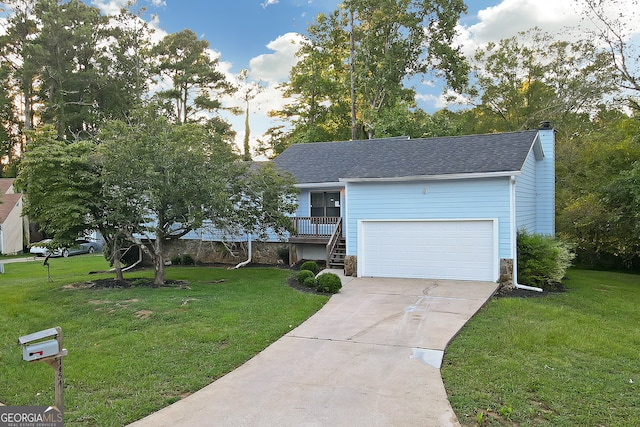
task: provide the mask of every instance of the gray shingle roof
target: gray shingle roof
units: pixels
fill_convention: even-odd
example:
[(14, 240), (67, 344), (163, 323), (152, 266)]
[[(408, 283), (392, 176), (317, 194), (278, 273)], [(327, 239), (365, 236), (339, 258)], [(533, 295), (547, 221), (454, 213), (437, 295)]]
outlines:
[(341, 179), (368, 178), (393, 178), (423, 176), (434, 176), (454, 174), (507, 172), (520, 171), (536, 138), (537, 130), (519, 132), (420, 139), (405, 139), (391, 138), (385, 139), (295, 144), (289, 147), (274, 160), (279, 167), (293, 174), (300, 184), (310, 183), (336, 182)]

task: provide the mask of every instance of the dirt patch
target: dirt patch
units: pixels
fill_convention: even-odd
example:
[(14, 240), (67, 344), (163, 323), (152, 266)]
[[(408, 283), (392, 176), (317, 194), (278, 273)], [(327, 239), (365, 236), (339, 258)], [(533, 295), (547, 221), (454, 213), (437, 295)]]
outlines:
[(144, 320), (149, 318), (154, 312), (150, 310), (140, 310), (136, 312), (133, 315), (139, 319)]

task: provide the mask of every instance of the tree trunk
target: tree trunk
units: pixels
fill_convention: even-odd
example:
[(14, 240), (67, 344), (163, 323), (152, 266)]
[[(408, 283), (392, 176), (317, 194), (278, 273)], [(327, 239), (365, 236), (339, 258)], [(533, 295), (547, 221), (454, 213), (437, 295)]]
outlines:
[(245, 124), (244, 147), (244, 152), (243, 161), (252, 161), (250, 150), (250, 135), (249, 112), (249, 102), (247, 99), (246, 103), (245, 118)]
[(354, 24), (354, 13), (351, 9), (350, 16), (350, 70), (351, 78), (350, 82), (351, 88), (350, 87), (351, 97), (351, 135), (352, 140), (356, 140), (357, 138), (356, 102), (355, 79), (355, 47)]
[(121, 262), (118, 256), (114, 256), (114, 267), (115, 271), (116, 279), (120, 281), (124, 280)]
[(153, 259), (155, 275), (154, 276), (154, 286), (159, 286), (164, 285), (165, 281), (165, 270), (163, 250), (163, 240), (161, 236), (157, 236), (154, 245), (154, 250)]

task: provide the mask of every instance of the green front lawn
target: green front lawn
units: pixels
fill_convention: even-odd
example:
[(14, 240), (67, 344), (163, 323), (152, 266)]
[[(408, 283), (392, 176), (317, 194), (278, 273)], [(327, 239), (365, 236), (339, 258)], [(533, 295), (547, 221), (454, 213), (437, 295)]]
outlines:
[(447, 349), (442, 369), (442, 375), (452, 405), (461, 423), (466, 426), (480, 425), (493, 426), (640, 426), (640, 275), (580, 270), (571, 270), (565, 283), (569, 291), (542, 298), (493, 298), (463, 329)]
[[(57, 326), (63, 327), (64, 347), (70, 352), (64, 359), (65, 393), (65, 425), (125, 425), (170, 404), (210, 383), (243, 363), (313, 314), (327, 301), (327, 297), (296, 291), (285, 284), (290, 271), (271, 268), (247, 268), (238, 270), (198, 267), (176, 267), (167, 269), (167, 279), (186, 281), (163, 288), (134, 287), (126, 289), (93, 289), (81, 286), (67, 286), (113, 275), (89, 275), (88, 272), (107, 269), (107, 265), (102, 256), (86, 256), (50, 259), (52, 283), (47, 282), (47, 270), (40, 262), (5, 264), (5, 274), (0, 276), (0, 402), (9, 405), (50, 405), (54, 403), (54, 370), (44, 363), (29, 363), (22, 361), (21, 348), (16, 343), (19, 336)], [(125, 273), (125, 278), (152, 277), (152, 271)]]

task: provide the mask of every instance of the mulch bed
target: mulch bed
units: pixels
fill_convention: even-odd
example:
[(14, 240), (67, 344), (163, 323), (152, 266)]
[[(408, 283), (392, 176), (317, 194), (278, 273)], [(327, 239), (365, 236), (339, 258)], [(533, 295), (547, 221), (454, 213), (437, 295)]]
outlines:
[(496, 298), (542, 298), (546, 297), (550, 295), (565, 292), (568, 290), (562, 285), (558, 285), (552, 290), (543, 290), (543, 292), (534, 291), (518, 288), (509, 288), (502, 286), (497, 290), (493, 297)]
[[(155, 288), (160, 286), (155, 285), (152, 278), (132, 278), (121, 280), (108, 278), (106, 279), (98, 279), (91, 281), (66, 285), (64, 289), (104, 289), (108, 288), (117, 289), (125, 289), (133, 287), (146, 287)], [(167, 280), (161, 287), (181, 288), (188, 289), (187, 281), (179, 280)]]

